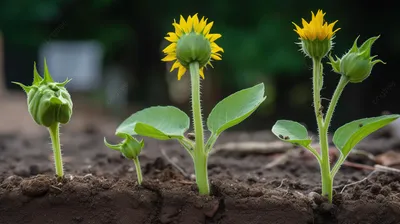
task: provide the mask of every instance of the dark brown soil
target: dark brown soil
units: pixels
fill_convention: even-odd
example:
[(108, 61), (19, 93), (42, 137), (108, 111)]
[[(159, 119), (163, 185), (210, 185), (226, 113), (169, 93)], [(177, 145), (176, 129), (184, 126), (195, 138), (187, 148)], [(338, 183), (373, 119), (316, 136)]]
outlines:
[[(64, 180), (57, 181), (54, 174), (48, 135), (44, 132), (41, 138), (30, 138), (14, 134), (0, 135), (0, 224), (72, 224), (77, 223), (142, 224), (176, 223), (191, 224), (201, 223), (218, 224), (334, 224), (400, 224), (400, 174), (395, 172), (372, 172), (367, 168), (355, 168), (351, 165), (342, 167), (334, 181), (335, 193), (333, 206), (326, 202), (319, 194), (321, 189), (318, 164), (308, 152), (279, 142), (268, 132), (231, 132), (222, 136), (209, 160), (209, 172), (212, 185), (212, 196), (198, 196), (193, 174), (192, 162), (182, 147), (177, 143), (168, 141), (162, 142), (146, 139), (146, 145), (140, 157), (144, 175), (144, 183), (139, 187), (136, 182), (136, 174), (132, 163), (116, 152), (108, 149), (103, 144), (104, 135), (111, 142), (120, 140), (106, 131), (93, 125), (89, 125), (80, 130), (66, 130), (62, 135), (63, 152), (66, 176)], [(388, 150), (400, 151), (400, 140), (391, 137), (390, 133), (381, 133), (364, 141), (357, 149), (376, 155)], [(349, 156), (349, 162), (372, 166), (376, 163), (363, 154)]]

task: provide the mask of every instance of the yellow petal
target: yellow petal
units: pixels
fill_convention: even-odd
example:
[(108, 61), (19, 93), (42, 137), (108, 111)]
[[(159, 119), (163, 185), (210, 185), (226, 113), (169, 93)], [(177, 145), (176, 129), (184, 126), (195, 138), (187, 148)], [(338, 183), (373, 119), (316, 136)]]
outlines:
[(163, 52), (167, 54), (170, 53), (175, 52), (176, 50), (177, 43), (176, 45), (176, 43), (172, 43), (164, 49)]
[(188, 33), (188, 29), (187, 24), (183, 16), (181, 14), (180, 19), (180, 25), (182, 29), (184, 32), (184, 33)]
[(220, 51), (223, 52), (224, 52), (223, 48), (220, 47), (214, 42), (211, 43), (212, 53), (216, 53)]
[(203, 66), (201, 69), (200, 67), (199, 74), (203, 79), (205, 79), (204, 73), (203, 69), (205, 68)]
[(206, 36), (208, 37), (206, 38), (208, 38), (210, 42), (213, 42), (218, 39), (223, 35), (219, 34), (210, 34)]
[(192, 17), (193, 21), (193, 26), (194, 32), (197, 32), (197, 29), (199, 25), (199, 20), (197, 14), (197, 13)]
[(213, 25), (213, 22), (210, 22), (210, 23), (206, 25), (203, 31), (203, 35), (206, 35), (204, 36), (208, 35), (208, 34), (210, 31)]
[(181, 65), (179, 61), (178, 60), (176, 61), (175, 62), (171, 68), (170, 71), (171, 72), (175, 69), (180, 67)]
[(162, 61), (172, 61), (176, 59), (176, 54), (168, 54), (167, 56), (162, 59)]
[(178, 79), (179, 81), (184, 74), (185, 74), (186, 70), (186, 68), (181, 65), (179, 67), (178, 75)]
[(214, 54), (211, 54), (211, 58), (215, 60), (222, 60), (222, 58)]
[(182, 34), (182, 29), (178, 23), (176, 23), (175, 19), (173, 24), (172, 24), (175, 28), (175, 32), (178, 37), (180, 37)]
[(189, 16), (187, 21), (188, 33), (190, 33), (192, 31), (193, 27), (193, 18), (190, 16)]
[(208, 20), (204, 18), (206, 17), (202, 17), (202, 19), (200, 21), (198, 26), (195, 30), (196, 33), (201, 33), (204, 29), (206, 25), (207, 21)]
[(173, 33), (174, 32), (170, 32), (168, 33), (169, 37), (165, 37), (165, 39), (171, 42), (177, 42), (179, 40), (179, 36), (178, 38), (177, 34)]

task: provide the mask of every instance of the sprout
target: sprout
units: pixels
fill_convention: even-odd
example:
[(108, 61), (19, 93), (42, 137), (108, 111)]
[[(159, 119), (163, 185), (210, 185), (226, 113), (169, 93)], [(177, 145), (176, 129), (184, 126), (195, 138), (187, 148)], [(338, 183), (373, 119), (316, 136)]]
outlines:
[(71, 80), (69, 79), (61, 83), (54, 82), (49, 72), (46, 61), (44, 59), (44, 79), (39, 75), (36, 68), (36, 63), (34, 63), (34, 78), (31, 86), (26, 86), (21, 83), (13, 82), (15, 84), (20, 85), (27, 94), (28, 110), (32, 118), (37, 124), (48, 128), (51, 138), (53, 149), (56, 174), (60, 179), (64, 176), (62, 159), (59, 136), (59, 125), (68, 123), (72, 115), (73, 104), (70, 95), (65, 87), (65, 85)]

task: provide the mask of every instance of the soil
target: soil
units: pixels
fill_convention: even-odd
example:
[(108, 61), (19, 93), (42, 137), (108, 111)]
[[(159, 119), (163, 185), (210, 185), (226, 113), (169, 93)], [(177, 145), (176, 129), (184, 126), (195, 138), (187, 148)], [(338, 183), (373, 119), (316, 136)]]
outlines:
[[(177, 223), (190, 224), (204, 223), (211, 224), (338, 224), (400, 224), (400, 173), (371, 171), (376, 162), (370, 157), (389, 150), (400, 151), (400, 140), (392, 137), (389, 130), (381, 132), (363, 141), (357, 148), (363, 152), (349, 156), (349, 165), (344, 165), (335, 178), (334, 187), (335, 191), (333, 204), (329, 204), (320, 194), (321, 190), (319, 168), (316, 161), (308, 151), (280, 142), (268, 131), (250, 132), (229, 132), (221, 136), (209, 161), (209, 172), (212, 191), (212, 196), (199, 196), (196, 190), (191, 159), (180, 145), (173, 141), (157, 141), (145, 138), (146, 145), (140, 157), (144, 178), (143, 186), (137, 186), (135, 169), (132, 162), (122, 157), (119, 153), (106, 148), (103, 144), (103, 138), (116, 143), (120, 140), (112, 134), (117, 123), (106, 128), (101, 124), (93, 122), (74, 129), (62, 128), (61, 138), (66, 175), (63, 180), (57, 180), (54, 175), (51, 150), (47, 133), (40, 133), (40, 137), (32, 137), (15, 133), (0, 133), (0, 224), (95, 224), (143, 224), (173, 224)], [(333, 157), (337, 152), (332, 150)]]

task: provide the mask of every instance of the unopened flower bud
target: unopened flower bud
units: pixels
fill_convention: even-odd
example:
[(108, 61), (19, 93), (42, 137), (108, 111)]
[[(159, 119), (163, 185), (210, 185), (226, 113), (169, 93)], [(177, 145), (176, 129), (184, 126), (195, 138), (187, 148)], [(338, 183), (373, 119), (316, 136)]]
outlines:
[(121, 143), (115, 145), (109, 144), (104, 138), (104, 143), (108, 148), (116, 150), (122, 153), (122, 155), (128, 159), (132, 160), (138, 157), (141, 151), (144, 146), (144, 142), (143, 140), (139, 141), (132, 136), (128, 134), (122, 133), (118, 133), (118, 136), (125, 138)]
[(65, 85), (71, 80), (67, 79), (65, 82), (61, 83), (54, 82), (48, 70), (47, 64), (45, 60), (44, 67), (44, 79), (39, 75), (36, 68), (36, 63), (34, 66), (34, 80), (32, 86), (26, 86), (20, 83), (14, 82), (23, 88), (27, 95), (28, 110), (34, 121), (38, 124), (43, 126), (48, 127), (56, 123), (64, 124), (68, 123), (72, 115), (73, 104), (70, 95), (65, 87)]
[(379, 37), (379, 36), (375, 37), (371, 37), (366, 41), (359, 47), (357, 45), (358, 36), (356, 39), (351, 49), (341, 58), (336, 57), (335, 61), (332, 56), (329, 56), (330, 63), (332, 67), (335, 72), (348, 77), (349, 81), (353, 83), (357, 83), (361, 82), (367, 78), (368, 78), (371, 73), (372, 69), (374, 65), (380, 62), (386, 64), (382, 60), (376, 59), (378, 60), (372, 60), (377, 56), (371, 56), (371, 48), (373, 44)]
[(181, 37), (177, 43), (176, 52), (176, 56), (179, 61), (183, 66), (188, 67), (190, 63), (197, 62), (199, 63), (199, 67), (203, 67), (209, 62), (211, 55), (211, 48), (210, 41), (203, 35), (192, 32), (193, 33), (186, 34)]

